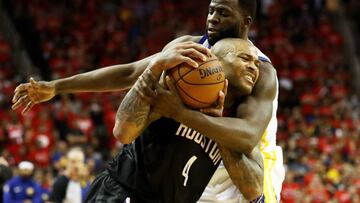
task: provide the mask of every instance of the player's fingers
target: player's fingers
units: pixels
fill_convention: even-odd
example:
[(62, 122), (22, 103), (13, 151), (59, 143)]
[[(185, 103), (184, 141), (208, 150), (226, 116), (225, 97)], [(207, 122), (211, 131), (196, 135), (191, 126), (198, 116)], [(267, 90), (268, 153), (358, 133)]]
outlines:
[(31, 87), (35, 88), (39, 88), (39, 85), (37, 81), (35, 81), (31, 76), (30, 81)]
[(218, 99), (217, 103), (218, 103), (216, 107), (216, 109), (222, 109), (224, 106), (225, 99), (225, 95), (223, 91), (221, 91), (220, 90)]
[(224, 82), (225, 83), (224, 86), (223, 90), (222, 90), (225, 96), (227, 95), (228, 87), (228, 81), (226, 78)]
[(179, 59), (181, 61), (184, 63), (186, 63), (192, 67), (197, 68), (199, 67), (197, 66), (199, 66), (197, 62), (189, 57), (184, 56), (180, 56)]
[(217, 117), (221, 117), (222, 115), (222, 111), (220, 111), (216, 109), (210, 108), (206, 108), (208, 109), (200, 109), (200, 112), (204, 113), (204, 114)]
[(153, 99), (152, 98), (147, 96), (141, 91), (136, 87), (135, 86), (135, 90), (140, 98), (150, 104), (152, 104)]
[(156, 95), (154, 90), (152, 90), (148, 83), (144, 82), (147, 81), (143, 78), (145, 77), (140, 76), (139, 87), (139, 91), (142, 91), (143, 94), (149, 97), (150, 97), (154, 98)]
[(13, 103), (15, 103), (23, 96), (27, 94), (27, 92), (25, 91), (21, 91), (23, 92), (16, 92), (13, 97), (12, 100)]
[(171, 78), (168, 76), (166, 76), (165, 81), (166, 79), (166, 84), (170, 91), (173, 92), (177, 92), (175, 85), (175, 81)]
[(34, 105), (34, 103), (30, 100), (27, 104), (25, 108), (23, 109), (22, 114), (24, 114), (28, 112)]
[(17, 86), (14, 91), (15, 93), (13, 98), (12, 101), (14, 104), (22, 95), (23, 97), (24, 92), (27, 90), (28, 84), (21, 84)]
[(186, 49), (189, 48), (193, 48), (208, 56), (211, 56), (211, 52), (210, 49), (209, 49), (198, 43), (193, 42), (190, 42), (186, 43), (181, 47)]
[(206, 55), (200, 52), (193, 48), (189, 48), (191, 49), (185, 49), (181, 51), (181, 53), (182, 55), (189, 56), (189, 57), (198, 59), (202, 61), (206, 61), (207, 57)]
[(20, 92), (26, 90), (29, 85), (29, 83), (24, 83), (26, 84), (21, 84), (16, 87), (14, 91), (15, 92)]
[(21, 97), (20, 98), (16, 103), (12, 105), (12, 109), (15, 110), (16, 109), (27, 101), (29, 101), (28, 97), (29, 96), (25, 95)]
[(144, 92), (140, 90), (139, 86), (135, 86), (134, 89), (140, 98), (145, 99), (148, 97), (143, 93)]

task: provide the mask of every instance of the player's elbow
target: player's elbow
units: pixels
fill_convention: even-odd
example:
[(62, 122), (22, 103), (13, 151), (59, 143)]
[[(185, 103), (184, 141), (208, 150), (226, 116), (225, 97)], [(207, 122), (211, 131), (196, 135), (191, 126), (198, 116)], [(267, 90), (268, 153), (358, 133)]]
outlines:
[(122, 127), (119, 125), (115, 124), (114, 128), (113, 129), (113, 135), (117, 140), (123, 144), (129, 144), (133, 141), (128, 135), (126, 132), (126, 128)]

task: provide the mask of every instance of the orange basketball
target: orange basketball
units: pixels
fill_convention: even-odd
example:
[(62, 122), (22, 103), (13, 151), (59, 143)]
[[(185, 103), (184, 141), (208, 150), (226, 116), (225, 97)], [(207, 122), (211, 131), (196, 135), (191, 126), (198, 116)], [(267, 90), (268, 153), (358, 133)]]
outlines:
[(185, 63), (178, 66), (170, 70), (170, 75), (176, 82), (176, 86), (179, 94), (182, 100), (185, 104), (191, 108), (195, 109), (199, 109), (209, 107), (217, 101), (219, 91), (223, 89), (224, 85), (225, 75), (223, 70), (221, 64), (215, 55), (210, 56), (212, 57), (208, 57), (207, 61), (199, 63), (199, 68), (194, 68)]

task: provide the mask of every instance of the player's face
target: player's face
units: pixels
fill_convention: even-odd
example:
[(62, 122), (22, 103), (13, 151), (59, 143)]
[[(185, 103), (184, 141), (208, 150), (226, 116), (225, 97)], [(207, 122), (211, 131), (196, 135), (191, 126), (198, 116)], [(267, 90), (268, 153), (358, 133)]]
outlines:
[(225, 73), (230, 85), (235, 87), (241, 90), (240, 92), (244, 95), (250, 94), (259, 76), (259, 70), (260, 62), (257, 55), (256, 48), (248, 43), (242, 43), (234, 45), (236, 46), (235, 51), (228, 53), (225, 59)]
[(237, 0), (212, 0), (210, 4), (207, 19), (207, 24), (206, 29), (208, 37), (209, 42), (212, 46), (219, 40), (225, 38), (240, 38), (243, 32), (241, 29), (242, 15), (241, 15)]

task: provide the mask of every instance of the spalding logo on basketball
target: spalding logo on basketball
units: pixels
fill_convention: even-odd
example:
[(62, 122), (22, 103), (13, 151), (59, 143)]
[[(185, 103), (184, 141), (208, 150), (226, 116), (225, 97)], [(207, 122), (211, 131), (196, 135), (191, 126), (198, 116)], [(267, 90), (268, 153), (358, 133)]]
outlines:
[(210, 106), (216, 102), (218, 98), (219, 93), (224, 87), (225, 75), (221, 64), (215, 55), (210, 56), (212, 57), (208, 57), (207, 61), (200, 63), (198, 68), (194, 68), (186, 64), (182, 64), (170, 70), (170, 75), (176, 82), (176, 86), (179, 94), (183, 102), (188, 106), (194, 109), (206, 108)]

